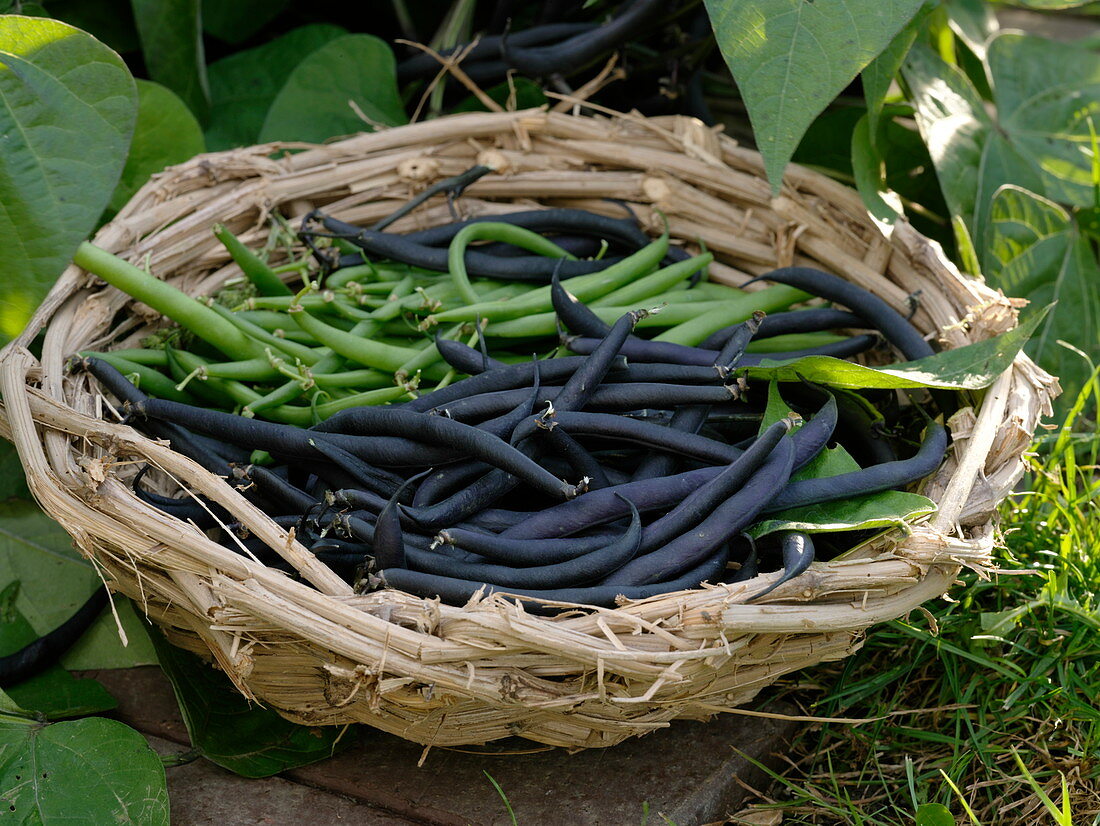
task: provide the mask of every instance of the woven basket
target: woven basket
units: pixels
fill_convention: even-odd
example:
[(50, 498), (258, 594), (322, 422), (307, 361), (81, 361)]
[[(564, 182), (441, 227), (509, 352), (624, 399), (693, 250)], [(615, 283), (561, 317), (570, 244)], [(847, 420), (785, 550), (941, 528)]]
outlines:
[[(1023, 473), (1022, 456), (1057, 384), (1023, 355), (986, 391), (965, 396), (950, 424), (954, 444), (944, 465), (922, 488), (940, 507), (933, 517), (880, 536), (839, 561), (819, 563), (757, 604), (743, 603), (777, 576), (652, 598), (618, 608), (571, 612), (552, 618), (531, 615), (498, 594), (460, 608), (389, 591), (360, 596), (221, 479), (115, 419), (94, 381), (65, 372), (65, 359), (77, 350), (132, 345), (160, 322), (148, 309), (70, 266), (21, 336), (0, 353), (1, 434), (15, 441), (33, 493), (44, 509), (66, 528), (112, 589), (128, 596), (179, 646), (213, 657), (243, 693), (304, 724), (365, 723), (426, 745), (474, 744), (511, 736), (567, 747), (605, 747), (684, 718), (703, 718), (745, 703), (781, 674), (853, 653), (870, 625), (899, 617), (947, 590), (962, 566), (986, 570), (994, 540), (993, 509)], [(1014, 303), (951, 267), (937, 247), (901, 221), (888, 241), (870, 221), (856, 193), (818, 174), (791, 166), (779, 196), (772, 199), (759, 155), (689, 118), (591, 117), (533, 111), (465, 114), (359, 136), (326, 146), (270, 145), (201, 156), (155, 177), (97, 236), (94, 243), (151, 270), (191, 294), (206, 294), (239, 273), (209, 231), (216, 221), (227, 225), (253, 247), (263, 244), (272, 210), (293, 218), (317, 206), (352, 222), (371, 223), (429, 184), (481, 161), (498, 169), (469, 188), (456, 207), (467, 216), (551, 205), (622, 214), (609, 198), (628, 202), (650, 229), (659, 230), (658, 208), (670, 219), (673, 236), (691, 248), (700, 239), (717, 257), (711, 277), (734, 286), (779, 265), (808, 264), (839, 273), (904, 310), (910, 293), (921, 293), (914, 324), (947, 349), (1001, 333), (1015, 324)], [(137, 499), (126, 484), (144, 462), (156, 466), (170, 479), (223, 505), (292, 564), (308, 585), (249, 561)], [(452, 219), (438, 199), (402, 220), (394, 229), (405, 232)], [(40, 359), (27, 346), (44, 330)]]

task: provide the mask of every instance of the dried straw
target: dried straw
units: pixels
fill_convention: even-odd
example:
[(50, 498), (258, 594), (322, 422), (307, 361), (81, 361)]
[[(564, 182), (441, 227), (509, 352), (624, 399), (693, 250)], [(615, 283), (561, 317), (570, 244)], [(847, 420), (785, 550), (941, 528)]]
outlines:
[[(475, 744), (514, 735), (569, 748), (607, 746), (684, 718), (703, 718), (745, 703), (783, 673), (852, 654), (870, 626), (905, 614), (948, 589), (962, 566), (986, 572), (994, 537), (991, 515), (1024, 471), (1021, 454), (1058, 384), (1023, 355), (986, 392), (962, 393), (962, 410), (952, 418), (953, 449), (940, 470), (923, 488), (940, 506), (933, 518), (892, 530), (839, 560), (821, 563), (753, 605), (745, 602), (777, 576), (653, 598), (612, 609), (570, 611), (553, 618), (532, 616), (500, 594), (457, 608), (391, 591), (355, 597), (349, 587), (221, 479), (118, 421), (93, 382), (65, 370), (66, 359), (77, 350), (130, 345), (161, 324), (148, 309), (70, 266), (22, 334), (0, 354), (0, 434), (15, 442), (35, 498), (70, 534), (114, 590), (133, 598), (174, 643), (213, 658), (242, 692), (305, 724), (365, 723), (427, 745)], [(192, 293), (205, 293), (240, 274), (209, 231), (216, 221), (226, 224), (252, 244), (264, 242), (271, 212), (294, 216), (322, 206), (354, 221), (374, 221), (430, 183), (491, 157), (497, 171), (472, 185), (457, 206), (467, 215), (569, 204), (621, 215), (623, 201), (650, 229), (661, 226), (657, 208), (667, 215), (678, 243), (695, 250), (702, 240), (716, 255), (715, 277), (736, 284), (779, 264), (810, 263), (849, 278), (903, 310), (917, 289), (922, 300), (913, 321), (942, 347), (956, 347), (1005, 331), (1016, 323), (1016, 305), (978, 280), (960, 275), (934, 245), (902, 221), (887, 240), (868, 218), (857, 193), (806, 169), (791, 167), (778, 197), (772, 199), (759, 156), (690, 118), (586, 117), (532, 110), (458, 115), (318, 146), (267, 145), (202, 156), (154, 177), (96, 237), (94, 242)], [(193, 526), (168, 517), (137, 499), (125, 484), (141, 464), (150, 463), (178, 486), (222, 504), (301, 573), (300, 583), (218, 545)], [(397, 222), (395, 231), (412, 230), (450, 219), (438, 200)], [(28, 344), (44, 330), (41, 357), (32, 356)]]

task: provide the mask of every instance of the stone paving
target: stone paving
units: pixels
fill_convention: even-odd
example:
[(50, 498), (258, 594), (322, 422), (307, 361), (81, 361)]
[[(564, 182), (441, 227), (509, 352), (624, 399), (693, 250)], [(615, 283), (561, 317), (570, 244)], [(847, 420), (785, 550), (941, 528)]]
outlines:
[[(763, 774), (746, 757), (777, 767), (778, 755), (797, 723), (728, 713), (705, 723), (684, 722), (608, 749), (593, 749), (572, 754), (518, 739), (466, 749), (431, 749), (419, 768), (423, 747), (364, 727), (356, 745), (327, 760), (262, 780), (242, 779), (204, 760), (166, 769), (173, 826), (339, 824), (357, 826), (508, 826), (512, 820), (485, 772), (501, 785), (521, 826), (642, 826), (645, 803), (649, 809), (648, 824), (686, 826), (722, 822), (726, 814), (736, 810), (747, 793), (741, 784), (760, 785)], [(142, 732), (160, 754), (178, 754), (190, 745), (169, 684), (156, 666), (82, 673), (102, 681), (120, 702), (114, 716)]]

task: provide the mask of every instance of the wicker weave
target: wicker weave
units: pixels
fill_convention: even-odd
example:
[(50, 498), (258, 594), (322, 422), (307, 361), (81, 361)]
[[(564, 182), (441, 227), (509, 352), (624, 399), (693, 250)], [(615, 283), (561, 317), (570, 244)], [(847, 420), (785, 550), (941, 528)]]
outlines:
[[(742, 604), (779, 575), (654, 598), (620, 607), (536, 618), (498, 594), (458, 609), (390, 591), (360, 596), (222, 480), (117, 420), (94, 382), (65, 372), (66, 357), (81, 349), (132, 345), (160, 321), (146, 308), (70, 266), (22, 335), (0, 355), (1, 433), (16, 442), (34, 497), (64, 526), (114, 590), (129, 596), (179, 645), (214, 658), (242, 692), (305, 724), (362, 722), (426, 745), (473, 744), (510, 736), (570, 747), (607, 746), (683, 718), (702, 718), (743, 704), (783, 673), (852, 654), (869, 626), (904, 614), (947, 590), (962, 566), (986, 571), (994, 539), (993, 510), (1022, 474), (1022, 456), (1057, 384), (1023, 355), (986, 392), (967, 394), (950, 424), (954, 443), (943, 467), (923, 488), (940, 506), (933, 517), (880, 536), (841, 560), (819, 563), (757, 604)], [(252, 246), (263, 244), (272, 210), (293, 218), (319, 205), (353, 223), (377, 220), (433, 181), (486, 161), (499, 170), (469, 188), (457, 208), (468, 215), (553, 205), (622, 214), (612, 198), (628, 202), (650, 229), (659, 229), (658, 208), (690, 249), (699, 239), (718, 257), (711, 277), (734, 286), (778, 265), (809, 264), (841, 274), (904, 310), (910, 293), (921, 292), (914, 323), (943, 347), (956, 347), (1009, 329), (1016, 323), (1014, 303), (951, 267), (937, 247), (901, 221), (888, 241), (870, 221), (856, 193), (818, 174), (793, 166), (774, 200), (759, 156), (689, 118), (593, 117), (536, 111), (465, 114), (355, 137), (325, 146), (270, 145), (201, 156), (157, 176), (96, 236), (96, 244), (140, 264), (192, 294), (205, 294), (239, 274), (209, 230), (221, 221)], [(296, 568), (308, 585), (254, 563), (136, 499), (126, 483), (146, 461), (176, 482), (225, 506)], [(400, 232), (451, 220), (438, 199), (395, 225)], [(41, 359), (32, 357), (27, 344), (44, 329)]]

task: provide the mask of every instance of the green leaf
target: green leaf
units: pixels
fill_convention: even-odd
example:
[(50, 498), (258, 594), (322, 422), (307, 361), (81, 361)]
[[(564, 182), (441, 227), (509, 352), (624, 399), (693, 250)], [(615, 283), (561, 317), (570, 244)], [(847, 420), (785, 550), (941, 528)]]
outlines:
[(278, 38), (261, 46), (233, 54), (210, 65), (208, 69), (212, 103), (206, 138), (208, 150), (215, 151), (257, 143), (269, 107), (299, 61), (330, 41), (345, 34), (346, 30), (338, 26), (326, 24), (313, 24), (294, 29)]
[(980, 60), (985, 60), (987, 43), (1000, 27), (993, 9), (993, 5), (985, 0), (948, 0), (947, 7), (949, 25), (951, 29)]
[(864, 68), (862, 74), (862, 82), (867, 108), (867, 116), (870, 122), (869, 135), (872, 144), (877, 146), (880, 118), (887, 94), (906, 56), (923, 26), (932, 7), (924, 6), (917, 13), (893, 39), (883, 52)]
[(201, 122), (205, 121), (209, 113), (210, 99), (201, 29), (200, 0), (131, 0), (132, 7), (141, 43), (144, 60), (150, 78), (169, 88), (181, 98)]
[(978, 179), (991, 122), (979, 95), (964, 74), (956, 67), (948, 65), (925, 43), (916, 43), (910, 50), (903, 67), (903, 74), (909, 88), (921, 134), (933, 160), (951, 216), (961, 216), (972, 227), (978, 188)]
[(15, 498), (30, 499), (30, 494), (26, 482), (25, 474), (15, 446), (5, 441), (0, 441), (0, 501)]
[(877, 493), (858, 496), (835, 502), (828, 502), (776, 512), (751, 527), (748, 532), (755, 538), (781, 530), (797, 530), (805, 532), (834, 532), (892, 527), (936, 511), (936, 504), (924, 496), (903, 491), (886, 491)]
[(706, 6), (721, 50), (747, 106), (757, 144), (774, 191), (778, 192), (783, 170), (811, 121), (885, 48), (922, 5), (922, 0), (815, 0), (706, 0)]
[(1036, 304), (1058, 302), (1026, 347), (1029, 354), (1061, 380), (1064, 391), (1062, 404), (1068, 404), (1089, 377), (1090, 370), (1086, 361), (1057, 343), (1060, 339), (1074, 343), (1088, 351), (1094, 351), (1100, 332), (1100, 270), (1087, 238), (1079, 232), (1069, 213), (1057, 204), (1020, 188), (1007, 186), (998, 191), (993, 200), (989, 254), (990, 260), (986, 275), (991, 284), (1008, 294), (1024, 297)]
[(375, 125), (394, 126), (408, 122), (397, 88), (395, 59), (389, 46), (377, 37), (363, 34), (351, 34), (332, 40), (305, 57), (294, 69), (272, 103), (259, 136), (260, 141), (305, 141), (320, 142), (338, 136), (373, 130)]
[(1000, 125), (1012, 143), (1040, 169), (1047, 196), (1057, 201), (1082, 206), (1094, 206), (1091, 123), (1095, 126), (1100, 113), (1100, 55), (1074, 45), (1023, 34), (1006, 32), (993, 39), (988, 48), (988, 61)]
[(164, 769), (159, 758), (139, 733), (114, 720), (94, 718), (45, 725), (4, 716), (0, 718), (0, 810), (16, 824), (90, 823), (141, 826), (169, 826), (169, 808)]
[(224, 674), (192, 654), (169, 644), (157, 630), (150, 632), (162, 667), (171, 682), (193, 746), (214, 763), (245, 777), (263, 777), (330, 757), (339, 745), (346, 745), (354, 738), (341, 736), (345, 729), (335, 726), (316, 728), (296, 725), (278, 715), (275, 711), (250, 703), (232, 684)]
[(231, 3), (220, 0), (202, 0), (201, 12), (203, 28), (205, 32), (230, 44), (236, 45), (246, 40), (261, 29), (278, 15), (288, 4), (289, 0), (235, 0)]
[(124, 645), (113, 615), (105, 612), (88, 630), (61, 658), (61, 666), (70, 670), (114, 669), (157, 664), (156, 654), (143, 621), (139, 616), (132, 601), (117, 593), (113, 598), (113, 603), (126, 640)]
[(1008, 367), (1050, 310), (1049, 306), (1033, 313), (1013, 330), (972, 344), (934, 354), (921, 359), (879, 368), (873, 368), (825, 356), (811, 356), (785, 361), (763, 360), (759, 366), (738, 370), (752, 379), (795, 381), (806, 379), (820, 384), (849, 389), (896, 389), (924, 387), (954, 389), (980, 389), (988, 386)]
[[(1100, 109), (1100, 55), (1074, 45), (1016, 33), (1002, 33), (988, 43), (987, 57), (996, 112), (992, 117), (974, 86), (960, 70), (943, 62), (926, 44), (915, 44), (905, 64), (904, 75), (911, 89), (918, 125), (931, 153), (943, 191), (953, 216), (960, 216), (965, 220), (975, 247), (986, 257), (989, 244), (989, 211), (994, 193), (1003, 185), (1015, 185), (1062, 202), (1083, 206), (1094, 206), (1092, 129)], [(990, 262), (982, 257), (983, 272)]]
[(137, 102), (133, 81), (119, 56), (88, 35), (65, 24), (49, 19), (12, 16), (0, 18), (0, 133), (5, 141), (0, 156), (0, 244), (5, 256), (0, 271), (0, 341), (17, 335), (59, 274), (69, 262), (78, 244), (92, 231), (118, 180), (133, 126)]
[[(71, 538), (57, 523), (41, 512), (34, 503), (22, 500), (0, 503), (0, 588), (18, 580), (21, 584), (15, 607), (39, 634), (47, 632), (71, 616), (101, 582), (88, 562), (73, 548)], [(124, 648), (119, 640), (113, 616), (105, 611), (88, 632), (93, 640), (78, 642), (75, 650), (83, 652), (80, 661), (68, 661), (74, 667), (122, 667), (153, 662), (153, 654), (146, 639), (138, 629), (130, 633), (126, 617), (133, 614), (124, 610), (124, 598), (116, 597), (130, 644)]]
[(897, 218), (903, 213), (902, 204), (896, 193), (891, 192), (885, 185), (885, 164), (871, 140), (869, 116), (864, 116), (857, 124), (852, 136), (851, 151), (853, 171), (857, 189), (871, 217), (886, 235), (891, 231)]
[(108, 207), (117, 212), (148, 179), (168, 166), (182, 162), (204, 151), (204, 141), (200, 125), (186, 105), (177, 95), (167, 88), (151, 81), (137, 80), (138, 100), (138, 114), (131, 146), (121, 178)]
[(956, 820), (947, 807), (938, 803), (923, 803), (917, 809), (915, 815), (915, 826), (955, 826)]
[[(53, 665), (36, 675), (7, 688), (8, 696), (24, 709), (41, 713), (52, 719), (83, 716), (113, 709), (118, 703), (101, 684), (92, 679), (77, 679), (59, 666)], [(19, 588), (18, 583), (11, 583), (0, 594), (0, 656), (12, 654), (38, 638), (37, 633), (15, 607), (15, 598)]]

